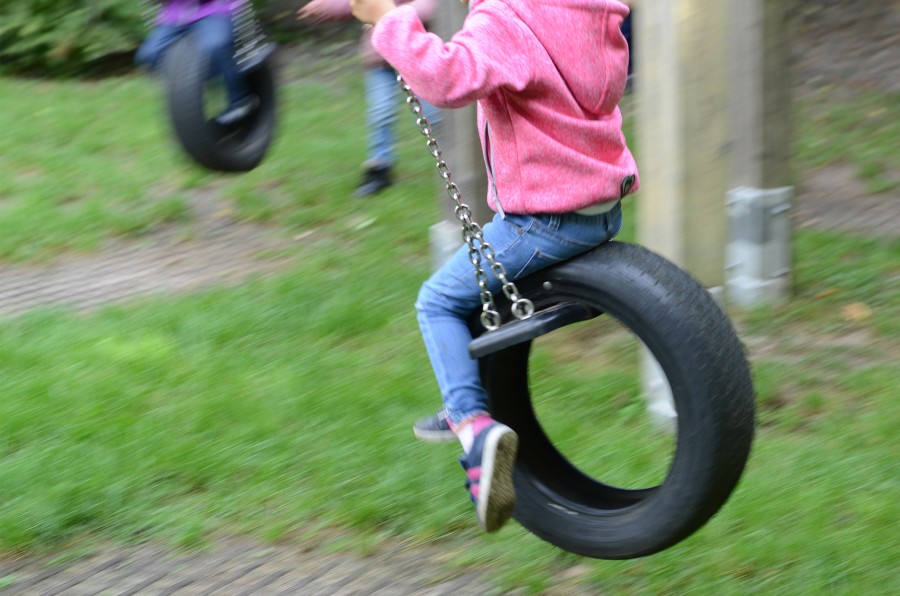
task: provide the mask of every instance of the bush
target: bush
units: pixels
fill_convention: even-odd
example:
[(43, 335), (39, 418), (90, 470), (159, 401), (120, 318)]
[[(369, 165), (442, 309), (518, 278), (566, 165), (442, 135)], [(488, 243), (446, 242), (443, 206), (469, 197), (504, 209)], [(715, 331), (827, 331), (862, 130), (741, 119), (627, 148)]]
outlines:
[[(148, 32), (147, 21), (156, 13), (159, 2), (152, 0), (0, 0), (0, 74), (13, 74), (48, 77), (109, 74), (133, 67), (132, 55)], [(317, 38), (338, 26), (311, 26), (297, 22), (293, 13), (307, 0), (252, 0), (265, 27), (278, 41), (292, 41), (302, 37)], [(351, 23), (354, 35), (359, 25)], [(339, 24), (340, 29), (348, 29), (348, 24)]]
[(95, 71), (111, 60), (129, 55), (139, 44), (145, 32), (142, 14), (143, 3), (129, 0), (3, 0), (0, 4), (0, 73), (36, 74), (53, 76), (83, 74)]

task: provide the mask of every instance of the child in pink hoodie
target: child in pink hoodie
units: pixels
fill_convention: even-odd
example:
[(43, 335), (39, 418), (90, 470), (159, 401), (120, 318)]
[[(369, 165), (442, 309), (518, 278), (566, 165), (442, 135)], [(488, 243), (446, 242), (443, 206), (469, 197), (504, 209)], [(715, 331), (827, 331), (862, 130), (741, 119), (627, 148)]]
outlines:
[[(624, 138), (618, 104), (627, 82), (628, 48), (620, 28), (630, 8), (618, 0), (472, 0), (463, 28), (447, 43), (426, 31), (415, 10), (407, 6), (396, 7), (393, 0), (351, 0), (354, 16), (373, 25), (372, 45), (404, 78), (418, 96), (439, 107), (456, 108), (476, 101), (478, 126), (488, 177), (488, 204), (497, 213), (482, 233), (512, 281), (601, 245), (621, 229), (621, 199), (639, 187), (635, 162)], [(513, 430), (491, 418), (477, 363), (468, 356), (467, 347), (471, 337), (466, 320), (480, 304), (480, 290), (464, 245), (421, 287), (416, 304), (420, 327), (444, 402), (444, 415), (417, 422), (415, 431), (424, 441), (458, 437), (465, 454), (459, 459), (467, 475), (467, 486), (482, 528), (490, 533), (500, 528), (511, 515), (515, 499), (512, 471), (519, 439)], [(489, 290), (497, 293), (501, 283), (491, 275)]]

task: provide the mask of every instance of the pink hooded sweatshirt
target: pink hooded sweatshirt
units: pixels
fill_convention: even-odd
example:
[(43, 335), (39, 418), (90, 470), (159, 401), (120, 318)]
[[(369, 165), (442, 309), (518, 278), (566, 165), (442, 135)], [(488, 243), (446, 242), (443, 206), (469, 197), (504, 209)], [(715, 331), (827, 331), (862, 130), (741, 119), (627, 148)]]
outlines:
[(628, 48), (620, 27), (630, 8), (616, 0), (471, 0), (469, 13), (462, 29), (447, 43), (426, 31), (412, 6), (402, 6), (384, 16), (373, 29), (372, 43), (377, 51), (398, 70), (419, 97), (439, 107), (456, 108), (477, 101), (477, 121), (489, 177), (488, 203), (495, 211), (515, 213), (555, 213), (576, 211), (601, 202), (617, 200), (638, 188), (637, 169), (622, 132), (622, 118), (618, 106), (627, 78)]

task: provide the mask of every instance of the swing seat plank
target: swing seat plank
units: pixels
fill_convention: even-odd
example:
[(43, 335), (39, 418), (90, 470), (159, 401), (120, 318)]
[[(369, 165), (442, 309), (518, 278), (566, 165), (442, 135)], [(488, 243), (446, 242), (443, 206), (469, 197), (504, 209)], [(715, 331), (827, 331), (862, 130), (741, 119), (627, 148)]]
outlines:
[(469, 343), (468, 350), (471, 357), (477, 359), (517, 344), (532, 340), (559, 328), (573, 323), (590, 319), (600, 314), (583, 304), (571, 302), (558, 304), (538, 312), (526, 319), (516, 320), (506, 323), (492, 331), (487, 331)]

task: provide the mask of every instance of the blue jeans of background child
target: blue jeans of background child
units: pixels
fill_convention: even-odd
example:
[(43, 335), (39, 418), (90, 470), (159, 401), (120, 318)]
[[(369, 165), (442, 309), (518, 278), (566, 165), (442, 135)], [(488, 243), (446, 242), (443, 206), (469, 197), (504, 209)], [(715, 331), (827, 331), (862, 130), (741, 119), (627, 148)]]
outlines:
[[(368, 145), (367, 164), (372, 167), (391, 167), (396, 164), (394, 128), (400, 106), (404, 106), (402, 92), (396, 80), (397, 73), (389, 66), (379, 66), (366, 69), (364, 77), (366, 100), (366, 114), (368, 134)], [(421, 101), (424, 115), (434, 127), (439, 124), (440, 112), (427, 102)], [(412, 114), (407, 110), (410, 128), (414, 130), (414, 122)]]
[(214, 74), (222, 76), (227, 92), (230, 105), (234, 105), (249, 95), (250, 91), (245, 79), (239, 72), (233, 58), (233, 28), (230, 16), (209, 16), (190, 24), (179, 26), (159, 25), (149, 34), (135, 55), (136, 63), (153, 71), (159, 67), (166, 50), (185, 35), (191, 33), (198, 50), (211, 56), (213, 70)]
[[(463, 244), (446, 263), (423, 284), (416, 302), (419, 325), (450, 420), (455, 425), (475, 415), (487, 413), (486, 393), (481, 383), (477, 362), (469, 356), (467, 348), (472, 338), (467, 322), (473, 311), (480, 307), (480, 294), (473, 266), (469, 259), (467, 246)], [(594, 215), (583, 215), (575, 213), (526, 215), (506, 214), (505, 218), (498, 214), (483, 229), (485, 241), (494, 249), (497, 261), (502, 263), (510, 280), (517, 279), (578, 255), (606, 242), (618, 233), (622, 224), (621, 206), (617, 204), (610, 212)], [(488, 273), (490, 290), (495, 293), (500, 290), (500, 283), (486, 265), (482, 264)]]

